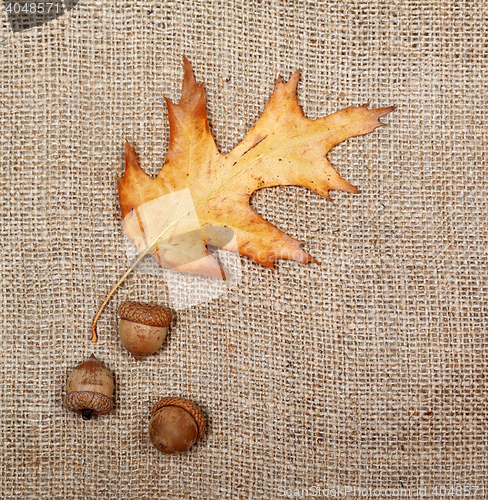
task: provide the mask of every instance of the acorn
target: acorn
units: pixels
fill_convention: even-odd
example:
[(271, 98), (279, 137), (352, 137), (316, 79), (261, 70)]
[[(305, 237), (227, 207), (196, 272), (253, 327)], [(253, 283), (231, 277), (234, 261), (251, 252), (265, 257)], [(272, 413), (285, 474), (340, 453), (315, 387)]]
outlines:
[(168, 326), (172, 320), (172, 314), (170, 309), (164, 306), (155, 304), (148, 304), (131, 301), (124, 301), (119, 307), (118, 311), (121, 318), (119, 325), (119, 333), (121, 342), (126, 349), (133, 354), (136, 360), (154, 353), (160, 348), (166, 336)]
[(186, 451), (204, 435), (206, 424), (204, 416), (200, 409), (196, 405), (190, 401), (185, 399), (174, 397), (168, 397), (159, 401), (153, 408), (149, 425), (149, 437), (152, 444), (160, 451), (165, 454), (178, 454)]
[(77, 366), (68, 378), (66, 388), (66, 395), (64, 399), (65, 406), (70, 410), (77, 413), (81, 413), (83, 420), (90, 420), (92, 415), (103, 414), (107, 414), (113, 409), (113, 402), (112, 398), (114, 390), (114, 382), (112, 374), (109, 369), (96, 359), (92, 354), (89, 359)]

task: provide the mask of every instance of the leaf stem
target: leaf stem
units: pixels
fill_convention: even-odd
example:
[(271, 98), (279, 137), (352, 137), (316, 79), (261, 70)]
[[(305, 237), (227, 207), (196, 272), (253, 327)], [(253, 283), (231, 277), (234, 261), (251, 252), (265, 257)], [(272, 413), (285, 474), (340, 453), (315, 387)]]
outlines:
[(136, 266), (149, 251), (153, 248), (154, 243), (153, 245), (147, 247), (138, 257), (134, 262), (127, 270), (124, 274), (112, 288), (109, 292), (99, 308), (93, 319), (91, 328), (92, 336), (90, 340), (94, 343), (98, 342), (97, 341), (97, 337), (96, 326), (98, 319), (106, 305), (110, 299), (117, 289), (121, 284), (133, 270)]

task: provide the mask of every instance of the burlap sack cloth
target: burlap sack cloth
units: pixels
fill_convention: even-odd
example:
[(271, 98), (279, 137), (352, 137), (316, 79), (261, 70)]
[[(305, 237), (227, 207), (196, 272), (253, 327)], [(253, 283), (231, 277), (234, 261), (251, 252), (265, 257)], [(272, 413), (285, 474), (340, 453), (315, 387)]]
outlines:
[[(1, 180), (2, 292), (0, 497), (31, 499), (225, 499), (333, 498), (382, 498), (483, 498), (488, 494), (487, 413), (487, 196), (488, 186), (487, 3), (428, 0), (420, 2), (289, 2), (173, 1), (89, 2), (40, 27), (13, 34), (1, 4), (0, 158)], [(362, 190), (360, 195), (334, 193), (334, 205), (303, 188), (272, 188), (257, 193), (252, 204), (259, 213), (298, 240), (322, 265), (304, 265), (282, 260), (274, 273), (243, 258), (241, 283), (213, 301), (178, 310), (166, 343), (157, 355), (136, 362), (118, 341), (118, 304), (126, 299), (167, 303), (168, 286), (159, 274), (134, 273), (119, 290), (100, 319), (98, 344), (89, 343), (91, 320), (104, 295), (128, 265), (115, 183), (123, 173), (123, 141), (130, 139), (146, 172), (155, 176), (164, 160), (169, 134), (164, 94), (177, 103), (181, 87), (183, 54), (191, 60), (198, 81), (205, 81), (212, 129), (221, 152), (232, 149), (261, 115), (279, 73), (286, 79), (300, 67), (299, 100), (308, 118), (323, 116), (348, 105), (399, 106), (385, 121), (390, 125), (337, 146), (328, 156), (341, 175)], [(208, 420), (208, 434), (188, 454), (172, 457), (162, 455), (148, 443), (147, 426), (152, 405), (162, 396), (183, 396), (200, 405)], [(66, 379), (73, 368), (93, 353), (115, 372), (116, 382), (115, 411), (86, 423), (61, 406)]]

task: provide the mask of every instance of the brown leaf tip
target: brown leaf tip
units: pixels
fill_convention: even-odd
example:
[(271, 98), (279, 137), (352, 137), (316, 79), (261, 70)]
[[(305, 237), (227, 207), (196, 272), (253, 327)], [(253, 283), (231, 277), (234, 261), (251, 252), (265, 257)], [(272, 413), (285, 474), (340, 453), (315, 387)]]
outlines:
[(196, 85), (196, 82), (193, 70), (191, 64), (187, 58), (183, 56), (183, 64), (184, 76), (186, 80), (187, 78), (190, 82), (194, 82)]
[(276, 83), (276, 87), (284, 87), (289, 94), (294, 93), (296, 94), (298, 82), (300, 77), (300, 70), (296, 70), (286, 83), (284, 83), (281, 76), (278, 76)]
[(136, 154), (130, 143), (126, 139), (125, 150), (125, 172), (124, 177), (131, 175), (129, 174), (142, 175), (147, 178), (147, 174), (143, 171), (139, 165)]
[(135, 153), (132, 147), (127, 139), (126, 138), (125, 148), (125, 152), (126, 162), (128, 157), (135, 156)]
[(300, 70), (296, 70), (292, 76), (290, 78), (286, 84), (287, 88), (288, 86), (289, 91), (293, 91), (296, 92), (297, 87), (300, 76)]
[(188, 59), (185, 56), (183, 59), (183, 64), (184, 76), (180, 102), (179, 100), (178, 106), (181, 106), (185, 104), (189, 104), (192, 102), (197, 103), (202, 97), (204, 100), (204, 82), (197, 84), (192, 67)]
[[(376, 119), (380, 119), (379, 118), (388, 114), (396, 110), (397, 106), (390, 106), (388, 107), (371, 109), (370, 111), (374, 112), (374, 115)], [(369, 103), (362, 105), (367, 109), (369, 105)], [(378, 121), (381, 125), (385, 125), (386, 124), (382, 122)]]

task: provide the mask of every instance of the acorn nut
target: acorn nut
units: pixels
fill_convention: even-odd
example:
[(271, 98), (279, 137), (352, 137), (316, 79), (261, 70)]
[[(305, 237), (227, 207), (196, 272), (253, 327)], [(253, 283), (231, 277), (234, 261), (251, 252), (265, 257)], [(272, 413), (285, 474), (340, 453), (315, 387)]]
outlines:
[(204, 435), (206, 424), (204, 416), (200, 409), (193, 403), (185, 399), (173, 397), (169, 397), (163, 399), (156, 404), (153, 409), (149, 425), (149, 437), (153, 445), (160, 451), (166, 454), (177, 454), (185, 452), (197, 441)]
[(81, 364), (72, 372), (68, 378), (66, 388), (66, 395), (64, 399), (65, 406), (70, 410), (74, 412), (81, 413), (83, 420), (90, 420), (92, 415), (109, 413), (113, 407), (113, 403), (112, 398), (114, 390), (114, 384), (113, 377), (109, 369), (91, 355), (89, 359)]
[(125, 301), (119, 307), (119, 314), (121, 318), (119, 325), (119, 333), (121, 342), (126, 349), (133, 354), (137, 361), (142, 357), (155, 353), (161, 346), (166, 336), (167, 330), (167, 326), (172, 322), (172, 314), (170, 309), (164, 306), (153, 304), (147, 304), (131, 301)]

